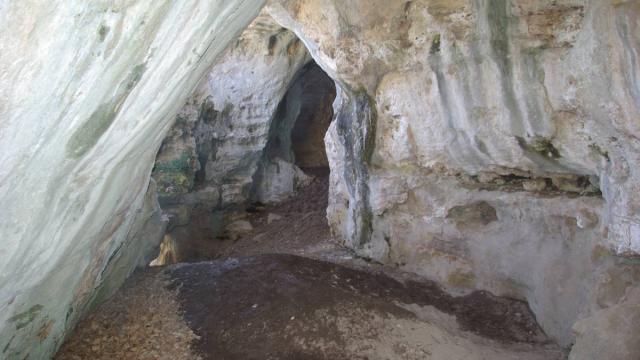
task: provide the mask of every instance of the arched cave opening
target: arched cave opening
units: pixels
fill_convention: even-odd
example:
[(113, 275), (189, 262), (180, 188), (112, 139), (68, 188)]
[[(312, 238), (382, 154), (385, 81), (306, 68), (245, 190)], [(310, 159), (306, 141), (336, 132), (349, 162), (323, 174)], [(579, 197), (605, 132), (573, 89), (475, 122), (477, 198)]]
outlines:
[[(253, 72), (237, 67), (221, 76), (213, 69), (199, 90), (205, 94), (195, 95), (182, 111), (158, 152), (153, 177), (157, 183), (160, 204), (168, 220), (168, 228), (161, 245), (159, 256), (150, 263), (156, 265), (216, 259), (222, 256), (277, 252), (301, 252), (313, 242), (327, 242), (330, 237), (325, 215), (327, 204), (329, 168), (324, 139), (333, 118), (333, 103), (337, 94), (334, 81), (313, 61), (300, 41), (291, 33), (278, 27), (266, 43), (270, 50), (251, 60), (260, 64)], [(221, 81), (237, 85), (226, 88), (235, 96), (230, 98), (213, 90)], [(230, 52), (228, 61), (237, 61), (247, 55)], [(265, 237), (270, 240), (254, 247), (256, 237)], [(288, 62), (285, 71), (278, 67), (283, 58)], [(311, 237), (304, 233), (305, 227), (314, 227)], [(300, 223), (298, 229), (291, 223)], [(224, 105), (218, 103), (223, 97)]]
[(295, 158), (295, 164), (303, 169), (321, 168), (328, 169), (329, 165), (326, 152), (324, 138), (333, 117), (333, 102), (336, 96), (335, 82), (314, 62), (303, 69), (305, 73), (301, 74), (302, 97), (300, 112), (291, 133), (291, 143)]
[(252, 200), (257, 203), (273, 203), (281, 201), (291, 195), (291, 189), (309, 181), (298, 169), (308, 176), (315, 177), (324, 184), (328, 182), (329, 167), (324, 138), (333, 118), (333, 105), (336, 95), (335, 82), (312, 60), (300, 70), (278, 106), (273, 118), (262, 160), (255, 175), (251, 192)]

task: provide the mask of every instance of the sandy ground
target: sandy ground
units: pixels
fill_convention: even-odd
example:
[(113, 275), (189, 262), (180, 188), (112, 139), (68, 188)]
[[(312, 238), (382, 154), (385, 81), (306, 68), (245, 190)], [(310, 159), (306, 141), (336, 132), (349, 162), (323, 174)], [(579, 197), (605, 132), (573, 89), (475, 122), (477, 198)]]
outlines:
[(63, 346), (56, 359), (398, 359), (562, 359), (566, 355), (543, 335), (526, 303), (477, 292), (462, 296), (453, 296), (434, 284), (356, 258), (331, 238), (325, 219), (327, 180), (320, 171), (318, 179), (296, 197), (275, 206), (252, 206), (248, 217), (254, 228), (251, 233), (219, 249), (213, 261), (153, 268), (136, 273), (118, 294), (98, 308), (81, 323)]

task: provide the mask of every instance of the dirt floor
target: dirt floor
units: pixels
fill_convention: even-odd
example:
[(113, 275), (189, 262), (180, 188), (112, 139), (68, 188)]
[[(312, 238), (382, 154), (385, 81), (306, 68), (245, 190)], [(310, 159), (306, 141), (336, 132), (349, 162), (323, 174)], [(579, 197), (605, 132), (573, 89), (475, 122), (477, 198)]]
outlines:
[(313, 181), (295, 196), (279, 204), (269, 206), (253, 205), (249, 206), (247, 210), (249, 214), (248, 219), (254, 227), (252, 231), (221, 251), (218, 258), (274, 253), (281, 253), (305, 256), (329, 256), (336, 251), (344, 253), (345, 249), (331, 237), (326, 218), (326, 209), (328, 205), (329, 170), (322, 169), (305, 169), (305, 173), (315, 176)]
[(243, 209), (227, 209), (229, 228), (233, 228), (233, 220), (251, 223), (252, 229), (248, 232), (229, 229), (221, 233), (212, 229), (211, 211), (195, 211), (191, 213), (190, 224), (171, 229), (168, 243), (162, 243), (167, 249), (171, 249), (172, 254), (164, 254), (161, 264), (181, 262), (197, 262), (228, 257), (267, 253), (287, 253), (307, 256), (313, 253), (320, 253), (324, 256), (331, 250), (343, 249), (331, 237), (326, 219), (328, 184), (328, 168), (306, 168), (305, 173), (313, 176), (312, 182), (295, 196), (275, 205), (249, 204)]
[(317, 179), (295, 197), (276, 206), (253, 206), (248, 209), (253, 230), (236, 241), (217, 248), (216, 260), (148, 269), (135, 274), (118, 294), (102, 305), (82, 322), (57, 355), (56, 359), (335, 359), (561, 359), (567, 356), (542, 333), (526, 303), (479, 292), (457, 297), (451, 295), (436, 285), (357, 258), (331, 238), (325, 217), (327, 186), (326, 173), (316, 172)]

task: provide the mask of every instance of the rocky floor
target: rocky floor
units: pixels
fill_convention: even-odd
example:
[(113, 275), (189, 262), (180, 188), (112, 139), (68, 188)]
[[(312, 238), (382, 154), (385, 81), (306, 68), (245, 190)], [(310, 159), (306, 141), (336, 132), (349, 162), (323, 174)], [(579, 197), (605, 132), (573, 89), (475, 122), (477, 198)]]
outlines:
[(221, 250), (218, 260), (148, 269), (134, 275), (120, 292), (82, 322), (60, 351), (55, 359), (405, 359), (563, 359), (565, 354), (542, 333), (525, 303), (478, 292), (454, 297), (434, 284), (356, 258), (331, 239), (324, 215), (326, 204), (326, 177), (319, 173), (318, 179), (296, 197), (276, 206), (251, 208), (250, 220), (254, 228), (253, 232)]

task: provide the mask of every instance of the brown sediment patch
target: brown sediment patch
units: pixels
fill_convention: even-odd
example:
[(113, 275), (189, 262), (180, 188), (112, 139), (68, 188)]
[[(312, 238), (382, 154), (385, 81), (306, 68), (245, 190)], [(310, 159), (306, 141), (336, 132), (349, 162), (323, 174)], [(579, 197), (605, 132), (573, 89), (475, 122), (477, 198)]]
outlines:
[[(169, 270), (174, 286), (179, 289), (179, 299), (187, 321), (200, 338), (194, 345), (204, 358), (231, 359), (342, 359), (367, 358), (360, 347), (365, 339), (374, 349), (391, 330), (383, 328), (369, 329), (368, 322), (413, 322), (418, 320), (415, 314), (399, 304), (414, 304), (424, 307), (433, 307), (436, 311), (454, 316), (463, 338), (483, 338), (489, 343), (531, 345), (543, 346), (550, 343), (540, 329), (526, 303), (515, 300), (495, 297), (485, 292), (477, 292), (461, 297), (451, 296), (433, 282), (400, 282), (381, 273), (370, 273), (331, 263), (292, 255), (275, 254), (231, 259), (220, 261), (176, 266)], [(345, 352), (347, 348), (359, 348), (359, 354)]]

